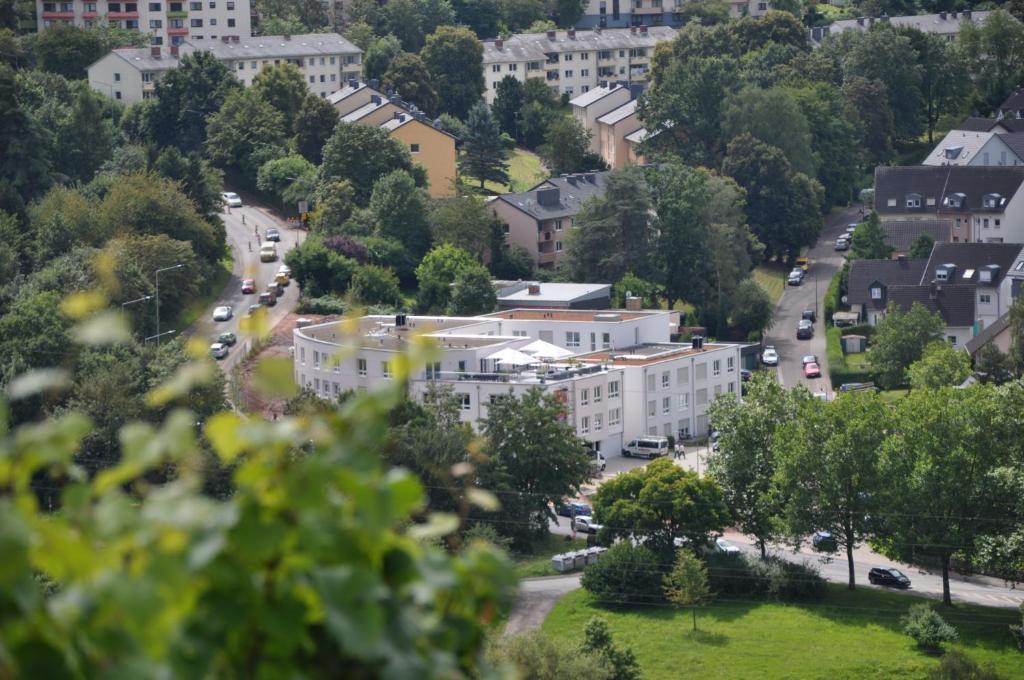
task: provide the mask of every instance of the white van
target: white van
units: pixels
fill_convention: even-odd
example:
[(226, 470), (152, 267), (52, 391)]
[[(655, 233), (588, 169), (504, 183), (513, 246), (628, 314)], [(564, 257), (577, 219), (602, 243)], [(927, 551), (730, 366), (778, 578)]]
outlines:
[(639, 438), (629, 442), (622, 451), (622, 455), (626, 457), (636, 457), (652, 459), (658, 457), (668, 455), (669, 451), (669, 443), (667, 438), (663, 437), (652, 437)]
[(277, 251), (276, 244), (272, 242), (264, 242), (260, 248), (260, 258), (261, 262), (272, 262), (277, 260)]

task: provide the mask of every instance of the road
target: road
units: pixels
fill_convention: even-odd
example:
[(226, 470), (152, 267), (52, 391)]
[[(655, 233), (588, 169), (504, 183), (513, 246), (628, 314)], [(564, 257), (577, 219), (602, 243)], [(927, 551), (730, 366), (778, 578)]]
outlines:
[[(304, 231), (290, 227), (267, 209), (256, 205), (247, 205), (222, 213), (228, 244), (233, 256), (232, 276), (215, 302), (205, 314), (195, 322), (188, 332), (199, 337), (208, 337), (212, 343), (219, 332), (233, 331), (238, 338), (238, 344), (231, 348), (229, 355), (218, 363), (227, 374), (243, 359), (253, 337), (240, 331), (240, 321), (250, 305), (258, 303), (258, 293), (264, 291), (282, 263), (286, 253), (305, 237)], [(293, 283), (287, 287), (275, 306), (269, 308), (267, 328), (272, 328), (297, 306), (298, 298), (298, 286)], [(255, 228), (259, 228), (259, 240), (263, 239), (266, 227), (278, 227), (282, 240), (277, 244), (279, 259), (274, 262), (260, 263), (258, 242)], [(213, 308), (228, 304), (235, 311), (231, 320), (224, 322), (214, 322), (212, 318)], [(256, 293), (245, 295), (241, 293), (242, 278), (256, 278)]]
[[(823, 311), (823, 300), (832, 277), (843, 262), (843, 253), (834, 251), (834, 243), (837, 236), (845, 230), (847, 224), (859, 221), (859, 206), (855, 206), (829, 217), (818, 242), (808, 253), (811, 263), (803, 283), (799, 286), (787, 286), (777, 305), (772, 329), (766, 334), (764, 345), (774, 345), (780, 357), (778, 372), (779, 381), (789, 388), (803, 383), (811, 392), (824, 392), (831, 395), (832, 391), (828, 375), (825, 335), (826, 326)], [(813, 338), (809, 340), (796, 340), (796, 330), (803, 311), (808, 309), (815, 309), (818, 315)], [(822, 374), (821, 379), (808, 379), (804, 377), (801, 359), (806, 354), (814, 354), (819, 358)]]
[(526, 579), (521, 581), (514, 605), (506, 625), (505, 635), (513, 635), (539, 628), (560, 597), (580, 587), (580, 573), (561, 576)]

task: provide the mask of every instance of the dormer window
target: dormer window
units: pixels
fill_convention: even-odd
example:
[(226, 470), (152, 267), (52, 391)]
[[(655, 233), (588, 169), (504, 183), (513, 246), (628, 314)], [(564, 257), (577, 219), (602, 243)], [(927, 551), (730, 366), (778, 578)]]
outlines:
[(943, 268), (938, 268), (940, 269), (936, 269), (935, 276), (936, 281), (947, 281), (949, 273), (947, 269)]
[(956, 147), (948, 147), (944, 149), (944, 155), (947, 160), (954, 160), (958, 159), (964, 149), (961, 145)]
[(991, 283), (993, 279), (992, 278), (992, 271), (984, 269), (979, 272), (979, 281), (985, 283)]
[(966, 195), (962, 193), (953, 193), (946, 198), (945, 203), (948, 207), (955, 208), (963, 208), (966, 204)]
[(909, 194), (906, 196), (905, 203), (907, 208), (920, 208), (922, 204), (922, 197), (918, 194)]
[(873, 286), (870, 290), (871, 300), (880, 300), (882, 297), (882, 288), (879, 286)]
[(987, 209), (995, 209), (1001, 207), (1005, 202), (1001, 195), (997, 193), (990, 193), (983, 196), (983, 207)]

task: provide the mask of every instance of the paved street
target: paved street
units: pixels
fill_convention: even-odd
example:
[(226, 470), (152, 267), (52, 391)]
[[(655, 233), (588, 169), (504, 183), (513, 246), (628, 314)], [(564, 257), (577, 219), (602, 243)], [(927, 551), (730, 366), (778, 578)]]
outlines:
[[(808, 253), (811, 265), (801, 286), (787, 286), (776, 308), (773, 327), (766, 334), (764, 345), (774, 345), (780, 356), (778, 375), (780, 382), (790, 388), (801, 383), (813, 392), (825, 392), (831, 395), (832, 391), (828, 377), (825, 349), (825, 322), (823, 310), (823, 299), (832, 277), (843, 261), (843, 253), (834, 251), (834, 242), (839, 233), (843, 232), (848, 224), (859, 220), (858, 206), (854, 206), (831, 217), (827, 222), (819, 241)], [(796, 340), (796, 331), (802, 312), (807, 309), (816, 309), (818, 316), (812, 340)], [(806, 379), (803, 375), (801, 357), (808, 354), (816, 354), (821, 363), (822, 379)]]
[[(226, 373), (240, 362), (251, 342), (251, 338), (240, 331), (240, 320), (250, 305), (258, 303), (258, 294), (264, 291), (282, 263), (285, 255), (306, 234), (302, 230), (290, 228), (267, 209), (248, 204), (221, 214), (225, 224), (228, 244), (232, 251), (234, 261), (232, 276), (216, 301), (188, 332), (199, 337), (208, 337), (212, 341), (221, 331), (234, 331), (239, 340), (227, 357), (218, 363)], [(294, 283), (288, 286), (276, 306), (269, 308), (268, 328), (272, 328), (296, 306), (298, 299), (298, 286)], [(267, 227), (278, 227), (282, 240), (277, 244), (279, 259), (275, 262), (260, 263), (259, 246)], [(213, 308), (221, 305), (233, 306), (234, 317), (228, 322), (212, 322)], [(247, 295), (241, 293), (242, 278), (256, 278), (256, 293)], [(254, 230), (259, 227), (259, 242)]]
[(561, 576), (527, 579), (521, 581), (514, 605), (506, 625), (505, 634), (512, 635), (539, 628), (559, 598), (580, 587), (580, 573)]

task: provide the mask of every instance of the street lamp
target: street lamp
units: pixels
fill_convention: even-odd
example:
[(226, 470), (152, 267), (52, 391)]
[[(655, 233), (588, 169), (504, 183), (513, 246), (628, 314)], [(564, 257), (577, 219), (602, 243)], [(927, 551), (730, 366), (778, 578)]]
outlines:
[(127, 306), (137, 303), (147, 301), (154, 298), (152, 295), (147, 295), (142, 297), (122, 303), (121, 306), (123, 312)]
[(155, 296), (156, 298), (156, 328), (157, 334), (151, 337), (157, 339), (159, 345), (159, 338), (167, 333), (162, 334), (160, 331), (160, 304), (159, 281), (159, 275), (163, 272), (179, 269), (184, 267), (184, 265), (179, 263), (173, 266), (156, 270), (155, 274), (156, 286)]
[(176, 333), (176, 330), (172, 329), (156, 335), (150, 336), (145, 338), (144, 341), (145, 342), (156, 339), (159, 345), (159, 338), (166, 335), (170, 335)]

